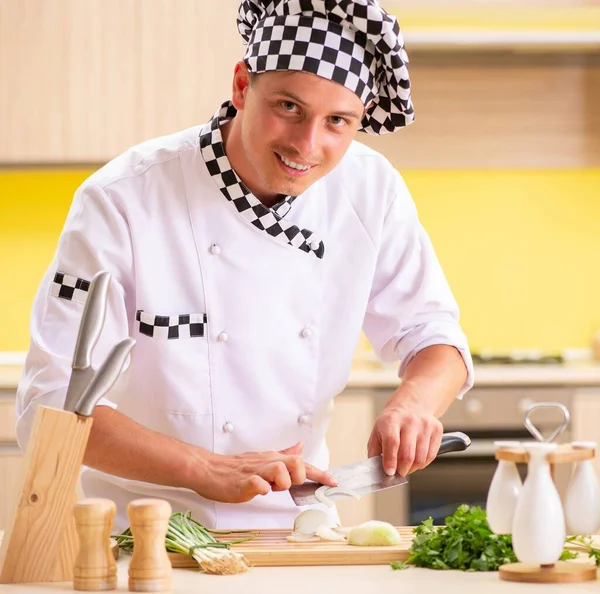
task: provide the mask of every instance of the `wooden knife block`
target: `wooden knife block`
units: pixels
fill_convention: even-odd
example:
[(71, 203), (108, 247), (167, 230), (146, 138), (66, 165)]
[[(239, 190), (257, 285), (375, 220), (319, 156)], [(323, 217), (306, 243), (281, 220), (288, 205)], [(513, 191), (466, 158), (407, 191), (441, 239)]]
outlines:
[(76, 498), (76, 487), (93, 420), (74, 413), (40, 405), (36, 412), (30, 438), (23, 462), (15, 506), (0, 548), (0, 584), (69, 581), (73, 579), (73, 570), (79, 546), (73, 511)]

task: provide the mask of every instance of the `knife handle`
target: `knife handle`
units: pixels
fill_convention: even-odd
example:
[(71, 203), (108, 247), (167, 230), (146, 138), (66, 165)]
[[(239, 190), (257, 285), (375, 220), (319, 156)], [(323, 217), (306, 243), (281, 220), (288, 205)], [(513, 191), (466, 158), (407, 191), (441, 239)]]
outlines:
[(463, 432), (449, 432), (443, 434), (440, 447), (438, 451), (438, 455), (445, 454), (445, 453), (463, 451), (469, 447), (471, 443), (471, 439)]
[(100, 336), (102, 328), (104, 323), (106, 311), (108, 290), (110, 281), (110, 273), (107, 271), (101, 271), (95, 275), (90, 284), (88, 295), (84, 308), (81, 321), (74, 353), (72, 369), (81, 369), (91, 367), (92, 361), (92, 352)]

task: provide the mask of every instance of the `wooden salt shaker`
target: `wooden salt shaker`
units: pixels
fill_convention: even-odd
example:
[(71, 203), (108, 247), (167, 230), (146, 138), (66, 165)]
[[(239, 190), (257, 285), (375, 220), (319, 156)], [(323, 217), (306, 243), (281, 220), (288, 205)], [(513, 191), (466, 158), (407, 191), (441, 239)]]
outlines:
[(170, 504), (163, 499), (136, 499), (128, 505), (127, 512), (134, 541), (133, 552), (129, 567), (129, 591), (152, 592), (170, 590), (171, 582), (172, 567), (165, 546), (165, 538), (172, 509)]
[(109, 499), (89, 498), (76, 503), (74, 511), (75, 522), (79, 539), (79, 551), (75, 562), (73, 576), (73, 586), (75, 590), (88, 591), (101, 591), (117, 589), (117, 567), (111, 548), (110, 539), (116, 508), (115, 503)]

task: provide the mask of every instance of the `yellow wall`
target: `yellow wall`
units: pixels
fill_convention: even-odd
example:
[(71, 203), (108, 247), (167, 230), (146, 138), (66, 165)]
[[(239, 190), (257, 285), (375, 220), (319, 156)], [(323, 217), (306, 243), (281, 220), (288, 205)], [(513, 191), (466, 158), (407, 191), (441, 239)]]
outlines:
[[(540, 348), (547, 351), (589, 346), (592, 334), (600, 325), (600, 170), (520, 172), (411, 171), (403, 172), (462, 310), (462, 323), (474, 349)], [(53, 254), (74, 190), (92, 170), (25, 170), (0, 172), (0, 313), (0, 351), (26, 350), (28, 345), (28, 319), (32, 301), (38, 283)]]

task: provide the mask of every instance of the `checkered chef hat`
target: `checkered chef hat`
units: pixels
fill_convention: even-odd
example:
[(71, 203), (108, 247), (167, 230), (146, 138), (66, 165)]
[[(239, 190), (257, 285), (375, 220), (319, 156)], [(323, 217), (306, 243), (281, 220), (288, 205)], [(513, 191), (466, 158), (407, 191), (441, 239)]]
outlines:
[(339, 83), (356, 93), (365, 106), (374, 102), (365, 115), (358, 130), (372, 134), (382, 134), (392, 132), (411, 123), (415, 117), (410, 92), (410, 83), (407, 66), (408, 60), (403, 44), (403, 38), (396, 20), (380, 7), (378, 0), (242, 0), (238, 14), (238, 28), (248, 48), (244, 57), (250, 71), (256, 73), (278, 70), (294, 70), (310, 72)]

